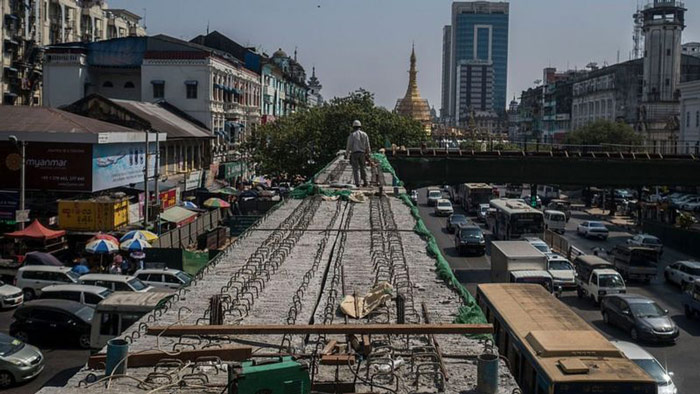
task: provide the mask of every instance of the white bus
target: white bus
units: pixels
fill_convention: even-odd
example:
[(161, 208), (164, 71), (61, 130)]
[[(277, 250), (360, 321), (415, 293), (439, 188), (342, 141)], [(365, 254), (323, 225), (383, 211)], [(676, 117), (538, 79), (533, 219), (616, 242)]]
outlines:
[(544, 227), (543, 212), (531, 207), (519, 200), (507, 199), (494, 199), (489, 202), (491, 208), (495, 209), (495, 214), (488, 216), (488, 225), (492, 232), (495, 239), (506, 240), (517, 239), (527, 236), (533, 236), (541, 238), (544, 232)]
[(459, 200), (462, 207), (467, 213), (472, 213), (476, 212), (480, 204), (489, 202), (494, 197), (493, 186), (485, 183), (465, 183), (460, 185), (459, 192)]

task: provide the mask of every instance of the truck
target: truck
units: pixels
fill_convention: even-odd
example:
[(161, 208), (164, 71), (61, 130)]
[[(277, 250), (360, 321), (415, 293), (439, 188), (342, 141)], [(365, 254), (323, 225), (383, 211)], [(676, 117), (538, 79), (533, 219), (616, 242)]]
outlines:
[(492, 185), (484, 183), (465, 183), (460, 185), (459, 192), (459, 200), (462, 207), (467, 213), (475, 213), (480, 205), (487, 203), (494, 198), (493, 189)]
[(652, 248), (620, 244), (615, 246), (612, 252), (614, 268), (620, 273), (624, 279), (637, 279), (648, 283), (657, 275), (658, 267), (658, 251)]
[(552, 292), (554, 291), (552, 277), (547, 271), (547, 261), (546, 256), (527, 241), (494, 241), (491, 245), (491, 281), (494, 283), (539, 283)]
[(619, 294), (626, 293), (626, 286), (622, 277), (614, 268), (614, 264), (594, 255), (579, 255), (574, 261), (574, 267), (576, 271), (576, 287), (578, 298), (588, 297), (597, 305), (600, 301), (602, 297), (612, 294)]

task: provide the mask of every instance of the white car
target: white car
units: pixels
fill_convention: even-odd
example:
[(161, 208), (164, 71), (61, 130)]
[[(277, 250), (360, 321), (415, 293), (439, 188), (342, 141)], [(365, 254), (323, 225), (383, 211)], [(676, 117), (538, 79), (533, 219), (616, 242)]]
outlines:
[(677, 389), (672, 381), (673, 373), (668, 371), (648, 352), (636, 344), (628, 342), (615, 340), (609, 341), (622, 352), (625, 356), (636, 364), (648, 374), (653, 379), (658, 383), (657, 394), (677, 394)]
[(576, 272), (571, 262), (564, 257), (555, 253), (547, 253), (547, 271), (551, 274), (555, 288), (559, 287), (563, 290), (575, 290), (577, 286), (576, 283)]
[(671, 264), (664, 269), (664, 278), (669, 282), (679, 285), (683, 289), (696, 280), (700, 279), (700, 262), (694, 261), (678, 261), (678, 262)]
[(134, 275), (135, 276), (146, 284), (156, 288), (176, 290), (183, 286), (187, 285), (192, 281), (192, 277), (185, 272), (175, 269), (161, 268), (163, 269), (145, 269), (137, 271)]
[(45, 287), (42, 291), (40, 299), (61, 299), (75, 301), (86, 305), (95, 306), (114, 292), (106, 287), (78, 284), (70, 284), (68, 285), (54, 285)]
[(524, 240), (528, 242), (538, 250), (544, 254), (546, 255), (547, 254), (552, 252), (548, 244), (539, 238), (535, 237), (525, 237)]
[(70, 267), (66, 267), (35, 265), (37, 266), (25, 266), (20, 268), (17, 273), (15, 279), (15, 286), (22, 289), (25, 301), (29, 301), (41, 295), (41, 290), (45, 287), (50, 285), (67, 284), (73, 284), (78, 283), (79, 275), (72, 271)]
[(663, 251), (663, 246), (660, 240), (655, 236), (647, 234), (637, 234), (632, 238), (627, 240), (627, 244), (634, 246), (639, 246), (651, 248), (657, 251), (660, 255)]
[(607, 228), (603, 222), (597, 221), (584, 221), (577, 226), (577, 234), (586, 237), (595, 237), (604, 240), (608, 239), (609, 232)]
[(7, 284), (0, 280), (0, 308), (8, 308), (18, 306), (22, 304), (24, 299), (22, 291), (20, 288)]
[(680, 196), (679, 198), (673, 199), (671, 201), (671, 205), (675, 207), (681, 207), (692, 200), (696, 197), (698, 197), (695, 195), (688, 194), (686, 195)]
[(139, 279), (133, 276), (110, 274), (87, 274), (80, 277), (80, 283), (82, 284), (105, 287), (113, 291), (122, 291), (145, 292), (151, 291), (154, 288), (144, 283)]
[(436, 189), (432, 189), (428, 191), (427, 198), (427, 202), (429, 206), (435, 206), (439, 200), (443, 198), (442, 196), (442, 192)]
[(434, 212), (436, 216), (448, 216), (454, 213), (452, 203), (447, 199), (440, 199), (439, 201), (438, 199)]

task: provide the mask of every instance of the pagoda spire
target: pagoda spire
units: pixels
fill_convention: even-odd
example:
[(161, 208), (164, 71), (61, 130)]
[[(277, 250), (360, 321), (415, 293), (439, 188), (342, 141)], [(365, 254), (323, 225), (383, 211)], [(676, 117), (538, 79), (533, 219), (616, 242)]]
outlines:
[(411, 118), (420, 122), (424, 125), (426, 132), (430, 132), (431, 126), (431, 119), (430, 108), (428, 102), (420, 96), (419, 90), (417, 84), (417, 76), (416, 63), (415, 46), (413, 43), (410, 58), (409, 81), (406, 93), (403, 99), (397, 100), (395, 111), (400, 114)]
[(413, 42), (412, 46), (412, 50), (410, 58), (409, 83), (405, 98), (419, 98), (420, 95), (417, 84), (416, 56), (415, 53), (415, 45)]

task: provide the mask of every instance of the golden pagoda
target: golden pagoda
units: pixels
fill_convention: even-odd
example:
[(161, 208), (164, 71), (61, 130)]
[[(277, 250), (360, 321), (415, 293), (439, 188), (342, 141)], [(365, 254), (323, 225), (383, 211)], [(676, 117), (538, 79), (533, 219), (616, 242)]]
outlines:
[(431, 129), (431, 113), (428, 101), (420, 96), (416, 80), (416, 59), (414, 47), (412, 47), (412, 52), (410, 58), (409, 85), (404, 98), (398, 99), (395, 109), (396, 113), (406, 116), (418, 121), (423, 125), (426, 132), (430, 133)]

